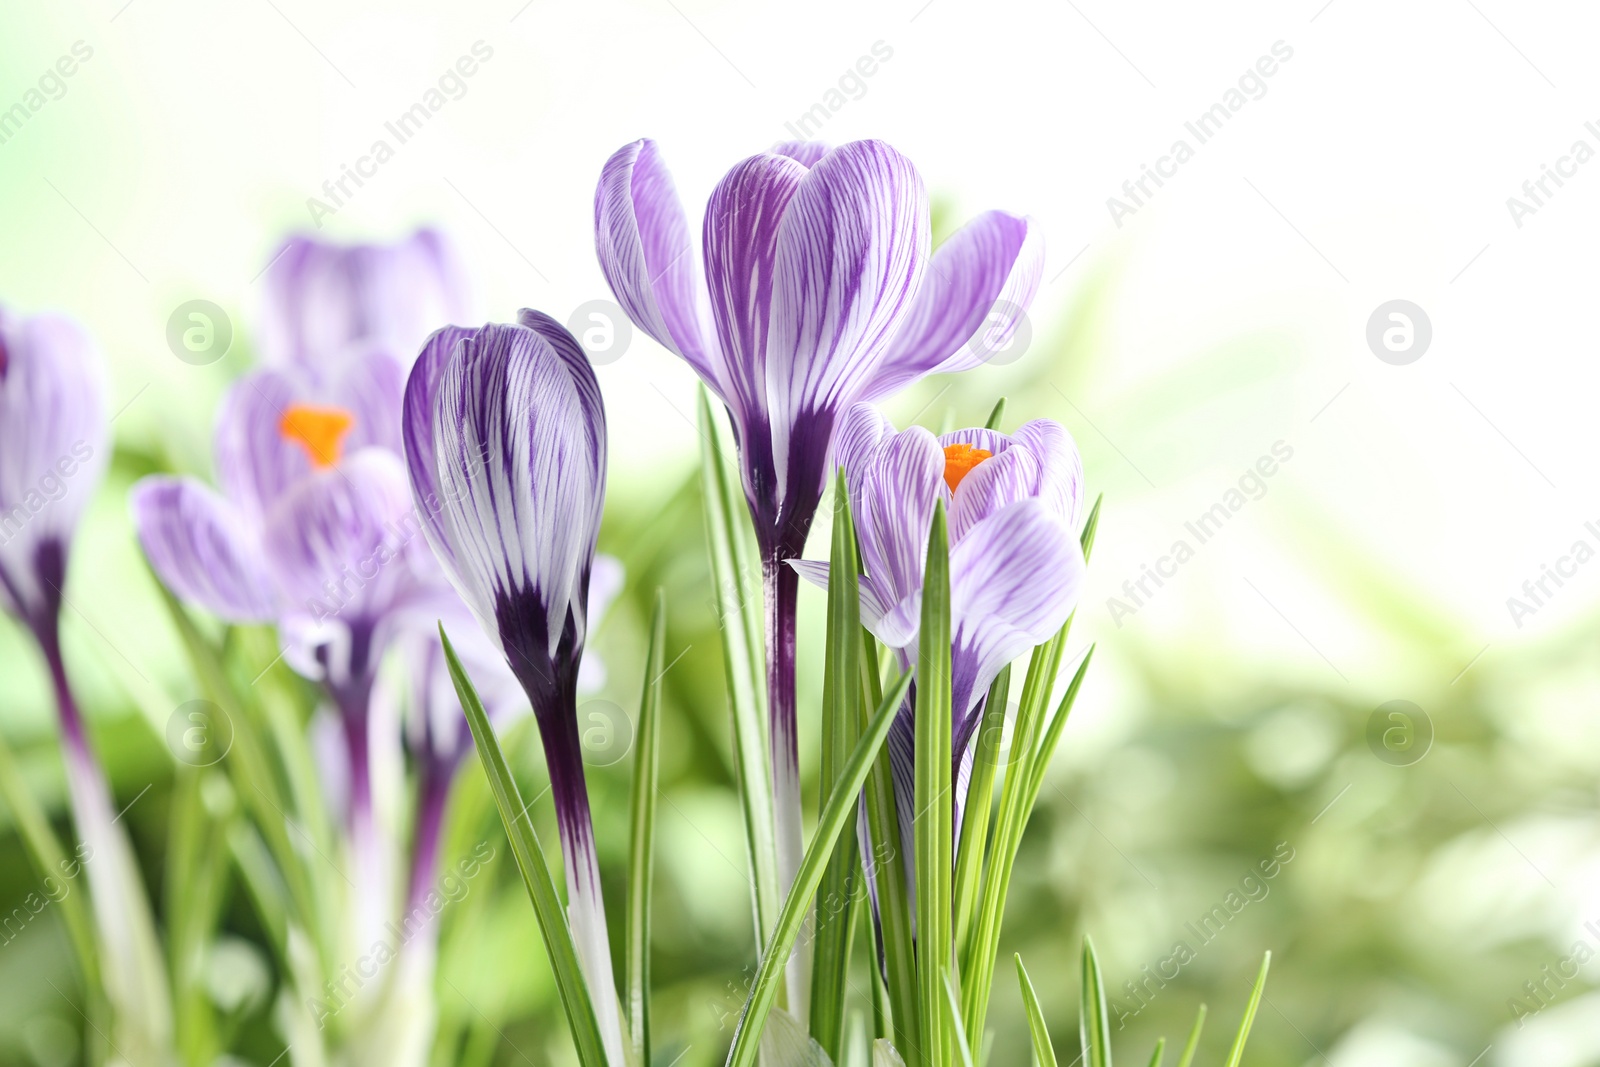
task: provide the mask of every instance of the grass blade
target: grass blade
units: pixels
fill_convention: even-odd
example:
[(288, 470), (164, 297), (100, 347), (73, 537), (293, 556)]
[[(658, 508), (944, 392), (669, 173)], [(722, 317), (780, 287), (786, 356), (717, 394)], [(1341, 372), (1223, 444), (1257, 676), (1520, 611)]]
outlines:
[(1101, 972), (1090, 938), (1085, 936), (1082, 963), (1082, 981), (1080, 1023), (1080, 1038), (1084, 1051), (1084, 1067), (1111, 1067), (1112, 1060), (1108, 1010)]
[(1264, 954), (1263, 960), (1248, 1001), (1245, 1012), (1236, 1035), (1225, 1067), (1239, 1067), (1248, 1038), (1262, 997), (1270, 965), (1271, 955), (1270, 951)]
[(1002, 747), (1010, 679), (1009, 663), (1000, 671), (986, 696), (982, 718), (974, 742), (974, 757), (957, 845), (954, 887), (954, 934), (963, 974), (969, 965), (966, 952), (977, 905), (993, 805), (993, 789), (999, 765), (1007, 753)]
[[(890, 1029), (879, 1028), (877, 1034), (892, 1033), (894, 1048), (907, 1050), (914, 1062), (919, 1060), (922, 1030), (918, 1009), (915, 952), (904, 860), (906, 843), (902, 841), (890, 755), (886, 748), (881, 752), (866, 786), (867, 829), (872, 846), (863, 875), (875, 884), (886, 984)], [(882, 701), (876, 642), (863, 630), (862, 686), (868, 703), (862, 705), (862, 714)]]
[(1198, 1048), (1199, 1042), (1207, 1014), (1207, 1008), (1205, 1004), (1201, 1004), (1197, 1012), (1196, 1018), (1178, 1062), (1177, 1067), (1190, 1067)]
[(1160, 1067), (1162, 1061), (1164, 1057), (1166, 1042), (1165, 1038), (1159, 1038), (1147, 1067)]
[(943, 1015), (945, 1027), (954, 1036), (958, 1067), (975, 1067), (974, 1060), (968, 1037), (961, 1022), (961, 1011), (954, 983), (952, 970), (946, 969), (943, 983), (945, 994)]
[(634, 764), (630, 833), (628, 904), (625, 922), (625, 976), (626, 1014), (633, 1048), (640, 1064), (650, 1064), (649, 1007), (651, 902), (659, 770), (659, 726), (665, 634), (665, 596), (657, 590), (652, 616)]
[(998, 399), (985, 424), (985, 428), (991, 430), (998, 430), (1002, 422), (1006, 406), (1007, 399), (1003, 396)]
[(1037, 1067), (1058, 1067), (1058, 1063), (1037, 996), (1020, 955), (1016, 954), (1015, 959), (1021, 991), (1028, 1020)]
[(805, 853), (761, 962), (740, 1020), (727, 1061), (728, 1067), (752, 1067), (757, 1059), (762, 1031), (782, 985), (785, 967), (806, 914), (844, 825), (856, 814), (858, 796), (910, 684), (909, 672), (891, 688), (858, 742), (818, 820), (816, 833)]
[(778, 915), (779, 897), (772, 787), (768, 759), (767, 718), (764, 702), (765, 671), (760, 600), (752, 607), (744, 590), (755, 574), (738, 517), (742, 512), (742, 498), (725, 460), (720, 435), (706, 389), (699, 392), (699, 428), (702, 441), (702, 485), (713, 580), (716, 585), (725, 670), (732, 721), (736, 772), (751, 864), (756, 944), (761, 952)]
[[(861, 639), (858, 554), (845, 472), (836, 475), (834, 498), (836, 502), (830, 557), (820, 795), (830, 795), (859, 733)], [(834, 1062), (841, 1059), (850, 952), (852, 912), (850, 906), (860, 865), (854, 819), (847, 822), (819, 889), (810, 1002), (810, 1034)]]
[(947, 523), (942, 503), (935, 506), (929, 537), (924, 576), (921, 625), (918, 638), (913, 835), (915, 839), (915, 897), (919, 1002), (929, 1060), (937, 1065), (948, 1064), (954, 1054), (954, 1039), (949, 1027), (942, 1025), (945, 972), (953, 963), (952, 898), (953, 839), (951, 664), (951, 631)]
[[(585, 984), (563, 906), (530, 818), (496, 736), (473, 685), (459, 661), (441, 623), (440, 636), (448, 667), (493, 793), (515, 857), (531, 899), (556, 980), (571, 1033), (583, 1067), (624, 1067), (608, 1065), (589, 992)], [(610, 990), (601, 990), (600, 995), (613, 995)]]

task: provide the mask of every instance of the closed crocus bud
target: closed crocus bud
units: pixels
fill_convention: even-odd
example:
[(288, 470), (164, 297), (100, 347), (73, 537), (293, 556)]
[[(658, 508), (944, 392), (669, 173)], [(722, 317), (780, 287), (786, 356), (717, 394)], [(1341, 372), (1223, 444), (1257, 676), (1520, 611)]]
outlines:
[(467, 289), (462, 270), (448, 242), (435, 230), (424, 228), (392, 244), (342, 244), (304, 236), (291, 237), (281, 248), (267, 269), (260, 333), (263, 356), (270, 363), (327, 371), (361, 349), (380, 349), (409, 359), (437, 323), (460, 320), (466, 314)]
[(532, 705), (546, 756), (562, 839), (574, 937), (610, 1059), (623, 1063), (620, 1012), (613, 980), (578, 727), (576, 698), (588, 624), (588, 600), (605, 487), (607, 427), (596, 377), (578, 343), (559, 323), (540, 312), (524, 310), (515, 324), (441, 329), (427, 341), (410, 375), (403, 413), (403, 435), (412, 489), (429, 543), (488, 638), (497, 646)]
[(47, 644), (54, 641), (70, 544), (85, 506), (97, 488), (105, 468), (108, 450), (105, 393), (101, 358), (91, 339), (74, 321), (54, 314), (20, 318), (0, 307), (0, 602)]

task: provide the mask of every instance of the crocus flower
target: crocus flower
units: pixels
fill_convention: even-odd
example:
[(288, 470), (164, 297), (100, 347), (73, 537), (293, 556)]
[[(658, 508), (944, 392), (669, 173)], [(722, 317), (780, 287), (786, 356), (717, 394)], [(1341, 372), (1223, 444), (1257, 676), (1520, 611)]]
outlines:
[(442, 234), (425, 227), (393, 244), (339, 244), (301, 235), (288, 239), (268, 266), (264, 283), (266, 297), (259, 334), (264, 360), (276, 366), (297, 366), (322, 372), (370, 349), (383, 350), (409, 361), (436, 324), (464, 318), (467, 290), (458, 261)]
[(524, 310), (515, 325), (488, 325), (476, 330), (445, 326), (428, 340), (413, 369), (405, 396), (404, 435), (411, 482), (429, 541), (452, 581), (528, 697), (541, 735), (558, 816), (574, 939), (610, 1060), (624, 1063), (620, 1008), (616, 994), (578, 729), (576, 695), (588, 623), (587, 605), (605, 485), (607, 430), (597, 380), (579, 345), (563, 327), (543, 313)]
[(338, 713), (348, 762), (349, 786), (345, 816), (357, 862), (353, 906), (361, 923), (380, 923), (387, 912), (388, 859), (374, 820), (372, 792), (372, 692), (380, 661), (413, 612), (452, 595), (418, 532), (399, 446), (400, 365), (376, 352), (337, 368), (325, 381), (291, 367), (250, 372), (231, 387), (219, 412), (214, 445), (219, 492), (191, 477), (151, 476), (137, 483), (130, 498), (137, 535), (156, 574), (176, 595), (230, 622), (276, 622), (287, 663), (322, 684)]
[(68, 791), (89, 874), (92, 904), (106, 993), (117, 1014), (116, 1040), (134, 1062), (154, 1062), (170, 1054), (171, 1012), (160, 949), (130, 843), (116, 820), (109, 787), (89, 740), (64, 659), (59, 626), (71, 542), (86, 505), (101, 481), (110, 447), (101, 356), (87, 334), (73, 321), (53, 314), (19, 318), (0, 307), (0, 606), (23, 622), (36, 641), (48, 669), (57, 706)]
[(1042, 265), (1042, 242), (1029, 220), (995, 210), (981, 214), (929, 256), (930, 215), (922, 179), (909, 160), (882, 141), (859, 141), (832, 148), (812, 143), (787, 143), (738, 163), (713, 191), (703, 219), (703, 259), (694, 253), (690, 227), (660, 152), (651, 140), (639, 140), (616, 152), (604, 167), (594, 203), (599, 263), (620, 304), (642, 330), (687, 361), (727, 409), (739, 443), (742, 479), (762, 555), (766, 601), (770, 738), (782, 868), (788, 881), (799, 862), (801, 845), (794, 686), (796, 575), (782, 562), (801, 555), (825, 484), (837, 417), (855, 402), (881, 399), (929, 373), (972, 369), (1007, 342), (1036, 290)]
[[(1075, 606), (1085, 574), (1085, 563), (1076, 533), (1082, 505), (1082, 463), (1068, 431), (1051, 420), (1032, 420), (1010, 435), (977, 427), (937, 436), (919, 426), (897, 433), (878, 409), (862, 403), (845, 415), (839, 437), (836, 459), (848, 481), (863, 563), (860, 581), (862, 623), (909, 668), (916, 664), (926, 552), (934, 507), (942, 499), (948, 514), (953, 736), (955, 759), (965, 760), (989, 685), (1007, 663), (1057, 634)], [(891, 729), (890, 748), (899, 796), (910, 799), (914, 725), (909, 702)], [(792, 565), (809, 580), (826, 588), (828, 563), (795, 560)]]

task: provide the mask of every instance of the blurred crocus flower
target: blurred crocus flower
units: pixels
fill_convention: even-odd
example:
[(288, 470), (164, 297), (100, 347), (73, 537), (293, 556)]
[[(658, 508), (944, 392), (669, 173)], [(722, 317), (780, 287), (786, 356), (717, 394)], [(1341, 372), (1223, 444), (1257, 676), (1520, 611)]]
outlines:
[[(926, 552), (934, 507), (942, 499), (948, 514), (954, 752), (960, 761), (967, 753), (988, 687), (1006, 664), (1057, 634), (1074, 608), (1087, 570), (1076, 532), (1082, 506), (1082, 466), (1075, 444), (1061, 424), (1048, 420), (1031, 421), (1010, 435), (977, 427), (937, 436), (918, 426), (898, 433), (875, 407), (863, 403), (851, 409), (842, 423), (837, 450), (837, 464), (845, 471), (863, 559), (860, 582), (862, 623), (910, 668), (916, 661)], [(914, 726), (909, 703), (890, 731), (898, 791), (910, 797)], [(809, 580), (826, 588), (828, 563), (795, 560), (792, 566)]]
[(769, 711), (781, 861), (790, 878), (800, 856), (800, 817), (794, 693), (796, 575), (782, 562), (801, 554), (825, 485), (837, 418), (855, 402), (881, 399), (927, 374), (975, 368), (1009, 341), (1039, 283), (1043, 244), (1030, 220), (996, 210), (981, 214), (929, 256), (930, 219), (923, 179), (908, 159), (881, 141), (857, 141), (831, 149), (816, 143), (787, 143), (738, 163), (713, 191), (704, 216), (700, 256), (661, 153), (653, 141), (641, 140), (621, 148), (604, 166), (595, 201), (596, 243), (602, 269), (620, 304), (641, 329), (688, 362), (728, 409), (738, 440), (744, 485), (763, 559), (768, 630)]
[(430, 544), (466, 603), (531, 702), (545, 752), (562, 843), (574, 940), (611, 1062), (624, 1063), (622, 1034), (578, 727), (576, 698), (589, 617), (588, 606), (606, 476), (606, 425), (597, 379), (579, 345), (561, 325), (540, 312), (524, 310), (515, 325), (439, 329), (424, 346), (407, 385), (404, 412), (405, 447), (412, 487)]
[(134, 522), (141, 544), (159, 578), (180, 597), (230, 622), (276, 622), (288, 662), (303, 674), (322, 682), (340, 714), (350, 761), (350, 818), (354, 824), (370, 818), (369, 706), (372, 687), (383, 653), (403, 629), (407, 612), (451, 594), (418, 531), (399, 449), (400, 366), (387, 356), (373, 353), (345, 365), (326, 382), (289, 368), (254, 371), (233, 384), (220, 409), (214, 443), (219, 492), (191, 477), (152, 476), (139, 481), (130, 496)]
[(89, 875), (103, 982), (117, 1017), (116, 1039), (132, 1062), (157, 1062), (170, 1053), (171, 1011), (161, 954), (137, 864), (123, 828), (117, 825), (109, 787), (89, 741), (64, 660), (59, 625), (71, 542), (86, 505), (100, 484), (110, 448), (101, 357), (90, 337), (74, 321), (54, 315), (18, 317), (0, 307), (0, 605), (23, 622), (38, 643), (51, 679), (63, 741), (63, 759), (70, 799)]
[(278, 366), (297, 366), (323, 373), (372, 348), (409, 361), (436, 324), (466, 318), (467, 288), (462, 270), (447, 240), (435, 230), (424, 228), (393, 244), (339, 244), (301, 235), (286, 240), (268, 267), (264, 284), (266, 295), (259, 335), (264, 360)]

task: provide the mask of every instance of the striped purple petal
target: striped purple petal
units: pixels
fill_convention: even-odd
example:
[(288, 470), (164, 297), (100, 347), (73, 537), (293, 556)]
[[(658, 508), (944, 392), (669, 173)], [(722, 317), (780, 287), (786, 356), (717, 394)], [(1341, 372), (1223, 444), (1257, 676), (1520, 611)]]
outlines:
[(229, 502), (208, 487), (192, 479), (152, 476), (137, 482), (129, 496), (134, 528), (147, 558), (161, 581), (178, 596), (197, 605), (230, 622), (266, 621), (275, 617), (279, 604), (264, 558), (256, 531)]
[[(0, 604), (30, 619), (56, 602), (60, 592), (47, 587), (60, 578), (65, 553), (86, 505), (101, 480), (109, 452), (101, 355), (87, 333), (71, 319), (51, 314), (17, 318), (0, 307)], [(48, 575), (40, 570), (41, 554), (52, 557)]]
[(296, 402), (306, 398), (309, 388), (291, 371), (270, 369), (244, 374), (229, 387), (218, 410), (213, 446), (217, 480), (225, 495), (239, 507), (246, 517), (259, 522), (274, 503), (292, 486), (307, 476), (312, 468), (305, 451), (284, 436), (282, 429), (283, 414)]
[(1043, 266), (1043, 242), (1031, 220), (992, 210), (973, 220), (942, 244), (934, 254), (922, 286), (861, 397), (868, 400), (882, 398), (931, 373), (960, 371), (980, 366), (1009, 343), (1037, 290)]
[(810, 141), (788, 141), (777, 143), (769, 150), (771, 154), (786, 156), (796, 161), (809, 170), (832, 150), (826, 142)]
[(424, 345), (406, 383), (403, 402), (401, 435), (412, 492), (428, 543), (448, 569), (454, 567), (451, 545), (444, 531), (445, 516), (434, 445), (434, 417), (439, 380), (460, 342), (476, 333), (473, 329), (446, 325), (432, 334)]
[(655, 142), (645, 139), (624, 146), (605, 163), (595, 198), (596, 249), (602, 270), (614, 294), (631, 319), (654, 339), (689, 362), (709, 388), (722, 395), (721, 359), (710, 321), (700, 263), (692, 248), (689, 225), (670, 176)]
[(978, 464), (961, 481), (954, 493), (950, 512), (952, 541), (962, 538), (977, 523), (1014, 501), (1035, 497), (1072, 530), (1078, 527), (1083, 501), (1083, 471), (1081, 457), (1069, 432), (1054, 420), (1037, 420), (1024, 424), (1012, 435), (980, 428), (958, 430), (941, 436), (940, 445), (967, 444), (991, 452), (993, 457)]

